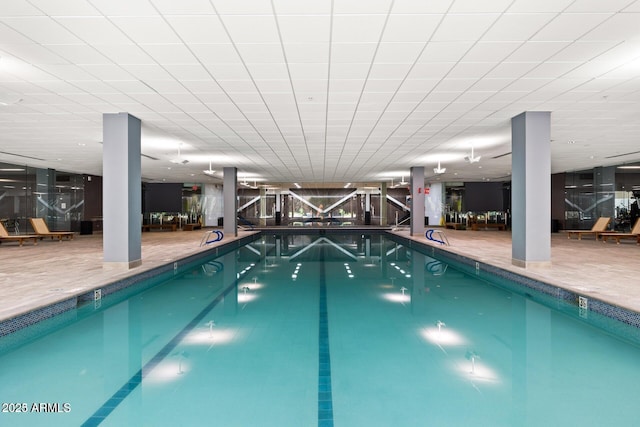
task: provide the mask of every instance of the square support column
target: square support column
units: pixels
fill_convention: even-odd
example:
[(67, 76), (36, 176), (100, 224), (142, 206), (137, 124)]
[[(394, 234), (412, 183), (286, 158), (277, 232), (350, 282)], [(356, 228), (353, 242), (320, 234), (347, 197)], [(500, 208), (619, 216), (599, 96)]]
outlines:
[(223, 209), (224, 215), (223, 228), (224, 234), (230, 237), (235, 237), (238, 235), (237, 228), (237, 168), (233, 167), (225, 167), (223, 170)]
[(141, 120), (127, 113), (103, 114), (103, 249), (105, 266), (131, 268), (141, 265), (141, 226), (142, 222), (141, 183)]
[(525, 112), (511, 119), (512, 134), (512, 264), (522, 267), (550, 265), (551, 259), (550, 249), (551, 231), (551, 178), (550, 135), (550, 112)]
[(424, 222), (425, 215), (424, 174), (424, 167), (411, 167), (410, 172), (411, 198), (411, 219), (410, 234), (413, 236), (423, 236), (425, 231)]

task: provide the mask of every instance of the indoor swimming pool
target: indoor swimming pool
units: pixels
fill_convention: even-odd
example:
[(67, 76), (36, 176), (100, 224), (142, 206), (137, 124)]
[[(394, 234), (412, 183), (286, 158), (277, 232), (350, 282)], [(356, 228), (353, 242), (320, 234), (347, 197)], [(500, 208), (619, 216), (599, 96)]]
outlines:
[[(431, 252), (414, 249), (384, 235), (268, 235), (233, 251), (200, 264), (181, 267), (157, 282), (88, 302), (74, 312), (75, 321), (53, 327), (50, 320), (0, 339), (0, 425), (15, 426), (332, 426), (599, 426), (606, 425), (627, 426), (637, 424), (640, 389), (640, 346), (623, 331), (629, 326), (617, 325), (621, 336), (601, 327), (601, 319), (573, 304), (498, 281), (491, 283), (487, 276), (436, 258)], [(19, 343), (16, 336), (32, 337)]]

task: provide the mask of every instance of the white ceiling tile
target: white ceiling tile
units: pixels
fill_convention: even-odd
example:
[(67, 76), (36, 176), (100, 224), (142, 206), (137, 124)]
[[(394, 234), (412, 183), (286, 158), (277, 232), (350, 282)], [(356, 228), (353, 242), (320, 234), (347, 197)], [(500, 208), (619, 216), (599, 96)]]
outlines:
[[(570, 42), (550, 42), (539, 41), (535, 42), (527, 42), (523, 44), (507, 58), (509, 62), (543, 61), (552, 57), (554, 53), (559, 52), (568, 46), (570, 46)], [(563, 60), (559, 58), (558, 60)]]
[(261, 92), (291, 92), (291, 83), (289, 79), (275, 80), (270, 79), (268, 80), (256, 79), (255, 82)]
[(640, 12), (640, 0), (637, 0), (624, 9), (625, 12)]
[(155, 61), (139, 47), (136, 45), (131, 44), (127, 45), (101, 45), (99, 49), (101, 53), (113, 61), (114, 63), (123, 65), (126, 64), (155, 64)]
[(126, 81), (110, 81), (108, 85), (122, 92), (126, 93), (135, 98), (134, 94), (144, 94), (153, 93), (152, 89), (141, 82), (137, 80), (132, 80)]
[(334, 16), (332, 33), (332, 43), (369, 43), (373, 42), (377, 43), (381, 39), (385, 19), (385, 15), (342, 15), (338, 16)]
[(49, 64), (47, 65), (41, 65), (41, 68), (54, 76), (59, 79), (67, 81), (76, 80), (97, 80), (93, 76), (88, 73), (81, 68), (75, 65), (69, 64)]
[(537, 90), (546, 85), (552, 81), (552, 79), (546, 78), (524, 78), (516, 80), (511, 84), (504, 88), (509, 91), (533, 91)]
[(30, 0), (31, 5), (32, 4), (45, 13), (50, 16), (72, 16), (95, 15), (99, 13), (97, 9), (92, 6), (89, 2), (82, 0)]
[(569, 45), (549, 59), (552, 61), (589, 61), (604, 53), (608, 50), (614, 47), (614, 42), (576, 42)]
[(110, 19), (114, 24), (128, 35), (130, 39), (139, 44), (170, 43), (180, 43), (181, 41), (171, 27), (160, 17), (150, 17), (114, 17)]
[[(152, 87), (154, 89), (161, 94), (165, 95), (174, 94), (186, 94), (190, 91), (182, 84), (183, 83), (173, 79), (165, 79), (163, 80), (145, 80), (145, 83)], [(189, 100), (193, 96), (189, 94)]]
[(593, 41), (605, 41), (603, 40), (616, 41), (637, 38), (639, 37), (638, 24), (640, 21), (640, 13), (619, 13), (608, 19), (596, 28), (588, 33), (582, 40)]
[(374, 63), (371, 69), (371, 72), (369, 76), (370, 79), (390, 79), (405, 78), (411, 67), (411, 64), (382, 64)]
[(331, 79), (362, 79), (366, 78), (370, 68), (371, 64), (369, 63), (331, 63), (330, 73)]
[(557, 78), (562, 76), (580, 65), (579, 63), (571, 62), (547, 62), (538, 65), (528, 73), (526, 75), (527, 78)]
[(477, 42), (466, 54), (463, 59), (466, 62), (500, 62), (506, 58), (516, 50), (523, 42)]
[(611, 16), (608, 14), (575, 14), (563, 13), (557, 17), (533, 36), (531, 40), (540, 41), (573, 41), (578, 39), (596, 27)]
[(574, 0), (537, 0), (534, 2), (527, 0), (516, 0), (513, 5), (509, 8), (508, 12), (523, 13), (555, 12), (561, 12), (570, 4), (574, 2)]
[(217, 16), (213, 15), (201, 15), (199, 16), (170, 16), (166, 17), (167, 21), (182, 40), (186, 43), (203, 44), (230, 43), (229, 37), (225, 31), (223, 26)]
[(554, 18), (555, 15), (550, 13), (529, 13), (525, 14), (506, 14), (501, 16), (482, 37), (482, 40), (491, 41), (526, 41)]
[(377, 45), (374, 43), (336, 43), (331, 45), (331, 62), (354, 63), (369, 63), (372, 61)]
[[(503, 62), (497, 65), (485, 76), (488, 78), (510, 78), (514, 79), (519, 78), (525, 75), (540, 64), (536, 62)], [(548, 77), (543, 75), (532, 75), (528, 77)]]
[(150, 0), (157, 9), (163, 14), (169, 15), (198, 14), (208, 14), (215, 13), (208, 0), (182, 0), (178, 1), (170, 0)]
[(475, 40), (483, 34), (496, 19), (498, 15), (489, 13), (487, 14), (451, 15), (447, 15), (436, 31), (432, 39), (434, 41), (439, 41), (443, 42), (452, 41), (464, 41)]
[(236, 50), (232, 44), (198, 44), (196, 45), (190, 45), (191, 50), (199, 61), (206, 65), (212, 64), (213, 65), (220, 63), (232, 63), (237, 62), (240, 60)]
[(503, 12), (512, 2), (512, 0), (484, 0), (480, 2), (475, 0), (456, 0), (449, 11), (451, 13), (476, 13), (499, 12)]
[(15, 58), (26, 64), (63, 64), (68, 63), (68, 61), (50, 50), (38, 44), (29, 44), (27, 45), (6, 45), (2, 47), (5, 53), (8, 53), (15, 56)]
[(327, 84), (324, 79), (309, 80), (303, 79), (293, 81), (293, 87), (297, 94), (300, 95), (308, 96), (308, 94), (311, 94), (326, 90)]
[(427, 1), (421, 0), (395, 0), (393, 6), (392, 13), (397, 14), (424, 14), (426, 13), (439, 14), (446, 13), (453, 1), (454, 0), (431, 0)]
[(331, 24), (331, 20), (329, 16), (323, 15), (318, 16), (279, 16), (277, 20), (280, 30), (283, 43), (325, 43), (329, 41)]
[(506, 87), (513, 82), (513, 79), (497, 78), (483, 78), (474, 84), (470, 90), (477, 91), (498, 91)]
[(414, 63), (420, 54), (424, 46), (424, 43), (380, 43), (376, 56), (376, 62), (381, 63)]
[[(271, 14), (272, 10), (270, 2), (267, 0), (244, 0), (240, 2), (232, 0), (214, 0), (213, 2), (218, 13), (221, 14)], [(170, 1), (172, 0), (165, 0)]]
[[(259, 80), (267, 80), (271, 79), (280, 80), (288, 80), (288, 75), (287, 68), (285, 63), (271, 63), (267, 64), (261, 63), (256, 64), (247, 64), (247, 67), (252, 78)], [(216, 75), (216, 79), (218, 74), (213, 74)]]
[(87, 45), (81, 45), (75, 44), (73, 45), (49, 45), (48, 48), (49, 49), (68, 61), (78, 65), (83, 64), (109, 64), (113, 62), (103, 55), (95, 48)]
[(31, 16), (29, 17), (11, 17), (3, 18), (2, 22), (32, 40), (40, 44), (70, 44), (81, 43), (81, 40), (71, 33), (65, 27), (49, 17), (39, 16)]
[(436, 63), (420, 63), (415, 65), (409, 74), (408, 79), (439, 79), (445, 77), (451, 70), (455, 66), (455, 62), (438, 62)]
[(493, 69), (497, 65), (492, 62), (468, 62), (464, 61), (466, 62), (461, 62), (455, 65), (447, 75), (447, 78), (480, 78)]
[(173, 77), (179, 80), (201, 80), (210, 77), (210, 75), (204, 67), (198, 64), (165, 64), (165, 68)]
[[(273, 2), (277, 15), (320, 15), (324, 14), (327, 15), (331, 13), (331, 2), (319, 2), (315, 0), (274, 0)], [(236, 3), (234, 0), (228, 0)]]
[(469, 50), (473, 46), (472, 42), (466, 41), (468, 42), (429, 42), (425, 50), (419, 58), (419, 62), (458, 62)]
[(98, 9), (104, 14), (108, 16), (155, 16), (159, 15), (155, 8), (153, 7), (149, 1), (123, 2), (111, 0), (91, 0), (91, 4)]
[(439, 81), (438, 79), (408, 79), (403, 82), (400, 90), (403, 91), (426, 93), (435, 88)]
[(156, 80), (171, 79), (172, 77), (167, 70), (159, 65), (155, 64), (128, 64), (122, 66), (124, 69), (136, 78), (140, 80)]
[(183, 44), (156, 44), (152, 45), (140, 45), (153, 59), (159, 63), (180, 64), (193, 64), (197, 63), (197, 60), (187, 47)]
[(284, 45), (286, 57), (286, 61), (290, 63), (294, 62), (299, 63), (324, 63), (328, 62), (329, 54), (329, 43), (311, 43), (305, 44), (289, 43)]
[(197, 93), (201, 99), (205, 99), (205, 97), (209, 97), (217, 99), (224, 96), (223, 92), (219, 85), (211, 78), (199, 80), (182, 80), (181, 82), (187, 89), (193, 93)]
[(249, 80), (251, 76), (249, 74), (246, 70), (243, 64), (237, 63), (231, 63), (225, 64), (222, 63), (218, 64), (211, 64), (205, 65), (206, 70), (213, 75), (213, 76), (217, 81), (232, 80)]
[(356, 0), (344, 0), (334, 4), (334, 14), (385, 14), (389, 11), (391, 0), (370, 0), (363, 2)]
[(416, 15), (391, 15), (388, 20), (382, 41), (387, 42), (425, 42), (429, 40), (437, 26), (441, 20), (443, 16), (434, 14), (422, 15), (414, 14)]
[(121, 89), (120, 85), (115, 86), (112, 82), (105, 83), (100, 81), (77, 81), (73, 83), (75, 87), (83, 91), (94, 94), (116, 93), (120, 91)]
[(609, 0), (605, 2), (598, 0), (580, 0), (571, 4), (566, 10), (568, 12), (585, 12), (589, 13), (598, 12), (617, 12), (621, 10), (626, 6), (629, 5), (629, 0)]
[(133, 43), (131, 39), (126, 36), (122, 31), (106, 18), (99, 16), (93, 17), (57, 17), (56, 21), (67, 28), (71, 32), (84, 41), (89, 44), (96, 45), (101, 45), (106, 44), (110, 45), (119, 44), (129, 44)]
[(399, 87), (403, 80), (397, 79), (386, 79), (382, 80), (380, 79), (376, 80), (372, 79), (368, 79), (366, 84), (365, 91), (370, 92), (385, 92), (392, 93), (396, 91)]
[(272, 15), (261, 16), (259, 15), (224, 15), (222, 19), (232, 38), (235, 43), (279, 43), (280, 41), (275, 20)]
[(292, 80), (303, 80), (324, 79), (328, 79), (328, 64), (324, 63), (311, 64), (303, 63), (289, 63), (289, 68)]
[(0, 2), (0, 17), (30, 16), (44, 15), (44, 13), (25, 0), (16, 0), (10, 1)]
[[(268, 43), (270, 44), (261, 43), (259, 44), (237, 44), (236, 46), (244, 63), (260, 63), (264, 64), (275, 63), (284, 63), (285, 61), (281, 44), (277, 43)], [(306, 62), (298, 60), (294, 62)]]
[(4, 47), (8, 45), (17, 44), (26, 45), (32, 42), (24, 35), (6, 25), (0, 25), (0, 46)]

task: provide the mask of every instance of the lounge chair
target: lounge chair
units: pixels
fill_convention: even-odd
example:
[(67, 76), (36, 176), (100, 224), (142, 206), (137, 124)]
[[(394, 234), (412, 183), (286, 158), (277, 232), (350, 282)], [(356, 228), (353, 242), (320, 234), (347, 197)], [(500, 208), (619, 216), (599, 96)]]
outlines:
[(20, 246), (22, 246), (25, 240), (33, 240), (34, 245), (38, 244), (37, 243), (38, 237), (37, 235), (10, 235), (4, 225), (0, 221), (0, 242), (9, 241), (19, 241)]
[(607, 232), (607, 228), (611, 220), (611, 217), (600, 217), (594, 224), (590, 230), (564, 230), (568, 235), (568, 239), (570, 239), (572, 235), (577, 235), (579, 241), (580, 239), (581, 241), (582, 235), (595, 235), (596, 241), (602, 233)]
[(624, 238), (635, 238), (638, 244), (640, 244), (640, 219), (638, 219), (629, 233), (612, 232), (600, 233), (600, 236), (602, 236), (603, 242), (606, 242), (608, 238), (612, 238), (616, 240), (616, 244), (620, 244), (620, 240)]
[(62, 238), (65, 237), (70, 240), (74, 238), (74, 232), (66, 231), (50, 231), (43, 218), (29, 218), (32, 227), (36, 235), (41, 238), (46, 237), (51, 237), (51, 239), (57, 237), (59, 241), (62, 241)]

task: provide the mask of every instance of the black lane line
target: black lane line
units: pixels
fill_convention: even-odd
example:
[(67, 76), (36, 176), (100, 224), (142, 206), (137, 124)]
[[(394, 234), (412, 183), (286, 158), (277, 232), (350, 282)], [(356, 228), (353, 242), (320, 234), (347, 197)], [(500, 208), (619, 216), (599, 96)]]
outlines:
[(199, 313), (151, 359), (136, 373), (117, 391), (91, 416), (81, 425), (84, 427), (96, 426), (103, 422), (132, 391), (139, 386), (143, 379), (165, 358), (170, 354), (173, 350), (202, 320), (230, 291), (236, 287), (238, 283), (238, 278), (223, 292), (219, 295)]
[(332, 387), (331, 382), (331, 370), (327, 307), (326, 286), (325, 249), (323, 244), (320, 254), (320, 264), (321, 262), (320, 275), (319, 318), (319, 360), (318, 383), (318, 427), (333, 427)]

